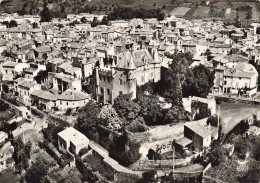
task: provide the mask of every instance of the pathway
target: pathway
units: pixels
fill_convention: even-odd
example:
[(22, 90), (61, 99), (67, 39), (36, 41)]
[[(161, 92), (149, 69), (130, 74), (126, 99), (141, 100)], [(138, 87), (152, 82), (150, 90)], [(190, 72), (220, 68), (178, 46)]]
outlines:
[(139, 171), (133, 171), (121, 165), (116, 161), (110, 157), (109, 158), (109, 154), (108, 151), (101, 146), (95, 142), (94, 141), (90, 141), (89, 144), (91, 148), (101, 156), (103, 157), (105, 162), (106, 162), (115, 170), (119, 172), (121, 172), (129, 174), (133, 174), (141, 176), (143, 172)]

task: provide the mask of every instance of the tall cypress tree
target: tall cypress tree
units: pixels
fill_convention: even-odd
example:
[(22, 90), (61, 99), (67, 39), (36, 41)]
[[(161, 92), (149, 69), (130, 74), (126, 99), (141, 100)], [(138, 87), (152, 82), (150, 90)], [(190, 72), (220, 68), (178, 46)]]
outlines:
[(44, 3), (44, 5), (43, 9), (40, 13), (41, 18), (41, 22), (50, 22), (52, 18), (51, 14), (47, 6), (47, 3)]

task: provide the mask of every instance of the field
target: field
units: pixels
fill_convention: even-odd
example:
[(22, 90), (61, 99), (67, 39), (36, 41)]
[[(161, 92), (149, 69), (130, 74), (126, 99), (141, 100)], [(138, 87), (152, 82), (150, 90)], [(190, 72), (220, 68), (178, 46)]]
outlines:
[(190, 9), (191, 8), (183, 7), (178, 7), (176, 8), (170, 12), (170, 15), (173, 15), (177, 17), (183, 17)]
[(210, 7), (204, 6), (199, 6), (193, 14), (193, 17), (200, 18), (208, 17), (208, 12), (209, 14)]
[(220, 117), (222, 121), (223, 128), (223, 132), (226, 133), (227, 133), (233, 129), (240, 121), (252, 115), (253, 114), (257, 114), (258, 111), (260, 111), (260, 106), (249, 105), (245, 104), (227, 103), (223, 103), (221, 104), (220, 105)]

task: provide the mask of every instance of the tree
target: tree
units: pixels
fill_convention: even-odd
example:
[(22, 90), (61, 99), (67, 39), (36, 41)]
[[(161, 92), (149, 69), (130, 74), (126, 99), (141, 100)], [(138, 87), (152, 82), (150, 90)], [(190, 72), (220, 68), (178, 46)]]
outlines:
[(99, 22), (97, 18), (95, 17), (91, 23), (91, 27), (95, 27), (99, 25)]
[(100, 107), (96, 102), (92, 101), (91, 101), (82, 108), (84, 109), (81, 109), (78, 115), (77, 122), (76, 120), (75, 128), (82, 132), (83, 133), (90, 138), (88, 133), (89, 131), (96, 132), (97, 130), (97, 125), (100, 124), (108, 124), (107, 119), (101, 119), (97, 117), (100, 112)]
[(162, 156), (158, 153), (153, 150), (154, 149), (149, 149), (148, 152), (147, 156), (149, 160), (161, 160), (162, 158)]
[(211, 110), (209, 109), (207, 104), (205, 103), (204, 103), (197, 101), (192, 101), (192, 105), (191, 107), (195, 114), (195, 119), (198, 120), (208, 117), (212, 116), (211, 115)]
[(65, 115), (69, 116), (70, 114), (71, 116), (72, 108), (68, 108), (65, 113)]
[(36, 29), (38, 28), (38, 24), (35, 22), (33, 22), (32, 25), (33, 28)]
[(218, 125), (218, 117), (216, 116), (211, 116), (207, 119), (207, 123), (206, 121), (207, 125), (211, 124), (209, 125), (213, 126), (217, 127)]
[(60, 13), (64, 13), (65, 12), (65, 8), (62, 4), (61, 7)]
[(188, 68), (189, 64), (185, 54), (181, 53), (177, 53), (172, 55), (168, 55), (169, 58), (173, 59), (173, 61), (168, 70), (164, 73), (165, 77), (165, 81), (163, 79), (159, 85), (160, 90), (163, 91), (162, 95), (172, 100), (172, 102), (173, 106), (177, 106), (181, 107), (182, 105), (182, 96), (183, 98), (182, 89), (182, 85), (183, 81), (185, 78), (185, 74)]
[(234, 150), (239, 158), (244, 159), (245, 159), (246, 155), (249, 151), (250, 148), (248, 143), (246, 139), (244, 138), (239, 138), (235, 143), (235, 148)]
[(7, 84), (3, 84), (2, 87), (2, 88), (4, 92), (4, 93), (8, 93), (9, 91), (9, 86)]
[(168, 124), (177, 123), (181, 121), (185, 121), (190, 120), (189, 113), (184, 110), (183, 107), (174, 106), (168, 110), (163, 110), (162, 113), (162, 117), (163, 115), (161, 122), (162, 120), (163, 124)]
[(40, 12), (41, 20), (39, 21), (44, 22), (50, 22), (52, 18), (52, 16), (47, 6), (47, 3), (44, 3), (43, 10)]
[(48, 166), (44, 161), (42, 158), (37, 158), (37, 161), (34, 163), (32, 165), (26, 172), (25, 178), (26, 182), (31, 183), (36, 183), (34, 182), (43, 183), (45, 182), (45, 176), (46, 176), (48, 172), (48, 168), (50, 165)]
[(146, 124), (149, 125), (158, 125), (158, 121), (159, 123), (162, 116), (161, 109), (161, 108), (159, 104), (159, 101), (157, 97), (151, 96), (147, 96), (143, 95), (139, 97), (136, 102), (141, 108), (140, 113), (139, 115), (143, 117)]
[(214, 73), (207, 68), (203, 65), (198, 65), (200, 66), (195, 66), (192, 70), (188, 69), (187, 68), (187, 73), (186, 73), (184, 82), (182, 86), (182, 89), (184, 97), (193, 96), (206, 97), (210, 91), (210, 90), (213, 86), (214, 78)]
[(108, 19), (105, 15), (99, 24), (102, 25), (108, 25)]
[(119, 116), (120, 117), (124, 119), (129, 122), (130, 122), (138, 118), (139, 114), (139, 113), (141, 109), (140, 105), (131, 100), (131, 94), (127, 94), (125, 95), (119, 95), (114, 101), (114, 107), (117, 112)]
[(86, 17), (82, 17), (81, 19), (81, 23), (87, 23), (87, 21)]
[(142, 179), (139, 180), (138, 183), (155, 183), (157, 182), (155, 177), (157, 173), (156, 170), (150, 170), (148, 171), (143, 173), (142, 175)]
[(48, 71), (46, 70), (41, 70), (41, 72), (40, 70), (34, 78), (38, 84), (41, 84), (41, 81), (46, 78), (48, 77)]
[(242, 183), (259, 183), (260, 179), (260, 169), (258, 168), (253, 169), (249, 170), (245, 176), (241, 178), (240, 178), (239, 182)]
[(29, 163), (31, 147), (31, 143), (30, 141), (25, 144), (23, 142), (21, 138), (19, 137), (18, 139), (14, 141), (14, 152), (13, 157), (15, 162), (16, 168), (20, 171), (25, 170), (29, 167)]
[(225, 158), (225, 152), (223, 148), (219, 145), (215, 146), (217, 147), (214, 147), (208, 155), (209, 161), (211, 162), (212, 166), (216, 167), (217, 166), (221, 163), (224, 162)]
[(5, 111), (9, 108), (9, 104), (5, 103), (4, 101), (0, 100), (0, 111)]
[(16, 27), (17, 27), (17, 22), (15, 20), (11, 20), (9, 23), (9, 28)]
[(52, 143), (55, 147), (58, 147), (58, 136), (57, 134), (65, 129), (67, 125), (63, 123), (60, 123), (58, 120), (55, 124), (53, 123), (48, 123), (48, 127), (43, 130), (43, 133), (46, 139)]

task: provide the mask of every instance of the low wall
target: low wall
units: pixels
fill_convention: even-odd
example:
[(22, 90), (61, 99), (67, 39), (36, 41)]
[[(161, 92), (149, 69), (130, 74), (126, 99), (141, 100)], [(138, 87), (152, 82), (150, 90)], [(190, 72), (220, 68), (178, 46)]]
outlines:
[(249, 104), (260, 105), (260, 101), (252, 100), (249, 98), (236, 98), (221, 96), (215, 96), (216, 102), (219, 103), (223, 102), (234, 103), (238, 103)]
[[(159, 169), (157, 170), (168, 169), (173, 169), (173, 160), (171, 159), (167, 160), (139, 160), (132, 169), (136, 171), (145, 171), (153, 169)], [(192, 162), (192, 160), (198, 156), (199, 156), (199, 153), (198, 153), (183, 159), (175, 159), (174, 162), (174, 168), (178, 168), (190, 165)]]
[(131, 132), (127, 130), (127, 134), (130, 140), (131, 140), (142, 143), (143, 142), (145, 142), (149, 140), (149, 136), (148, 131), (135, 133)]

